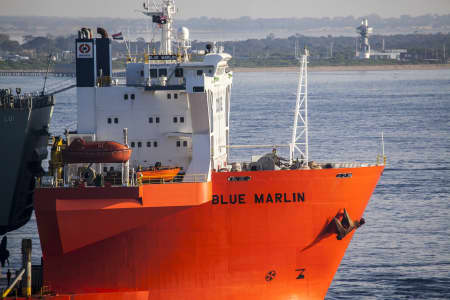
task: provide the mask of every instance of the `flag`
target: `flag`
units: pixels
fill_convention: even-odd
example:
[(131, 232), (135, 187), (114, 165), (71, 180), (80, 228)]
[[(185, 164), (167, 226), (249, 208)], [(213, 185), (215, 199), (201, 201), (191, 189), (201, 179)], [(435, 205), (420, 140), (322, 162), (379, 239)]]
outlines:
[(122, 33), (123, 32), (118, 32), (120, 33), (112, 34), (112, 38), (115, 40), (122, 40), (124, 39)]

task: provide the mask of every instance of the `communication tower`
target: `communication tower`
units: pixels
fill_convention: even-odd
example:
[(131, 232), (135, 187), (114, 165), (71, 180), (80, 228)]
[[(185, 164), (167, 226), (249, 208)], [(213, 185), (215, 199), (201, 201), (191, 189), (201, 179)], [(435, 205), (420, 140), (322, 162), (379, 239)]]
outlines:
[(364, 19), (359, 27), (356, 28), (358, 34), (359, 33), (360, 34), (359, 43), (359, 48), (360, 52), (356, 52), (356, 56), (362, 59), (370, 59), (371, 52), (369, 42), (369, 34), (373, 33), (373, 28), (368, 26), (368, 20)]

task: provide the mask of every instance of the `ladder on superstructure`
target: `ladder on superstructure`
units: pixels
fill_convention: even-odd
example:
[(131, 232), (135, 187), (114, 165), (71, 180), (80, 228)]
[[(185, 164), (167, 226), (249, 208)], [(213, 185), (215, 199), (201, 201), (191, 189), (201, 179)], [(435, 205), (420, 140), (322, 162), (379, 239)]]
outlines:
[(297, 151), (303, 164), (307, 164), (309, 160), (308, 145), (308, 126), (307, 103), (307, 67), (309, 52), (305, 47), (304, 52), (300, 57), (300, 68), (296, 102), (294, 121), (291, 142), (289, 145), (290, 149), (290, 158), (289, 158), (291, 165), (293, 161), (296, 150)]

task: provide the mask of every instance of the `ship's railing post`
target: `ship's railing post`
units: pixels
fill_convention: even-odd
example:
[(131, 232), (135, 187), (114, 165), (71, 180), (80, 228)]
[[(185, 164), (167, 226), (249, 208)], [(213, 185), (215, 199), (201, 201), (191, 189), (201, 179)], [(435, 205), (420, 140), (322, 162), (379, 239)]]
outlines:
[(32, 241), (31, 239), (23, 239), (22, 242), (22, 251), (23, 267), (26, 271), (26, 287), (22, 287), (24, 288), (22, 290), (26, 297), (30, 298), (31, 296), (31, 288), (32, 284), (31, 277), (32, 270), (31, 263)]
[[(129, 184), (129, 160), (124, 163), (122, 163), (122, 183), (124, 186), (128, 186)], [(128, 148), (128, 129), (126, 128), (123, 129), (124, 145), (126, 145)]]

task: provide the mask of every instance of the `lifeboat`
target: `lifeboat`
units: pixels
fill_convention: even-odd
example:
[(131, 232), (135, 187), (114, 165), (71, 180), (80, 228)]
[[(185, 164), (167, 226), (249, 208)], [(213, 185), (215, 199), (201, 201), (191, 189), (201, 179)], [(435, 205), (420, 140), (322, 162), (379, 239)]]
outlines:
[(157, 168), (159, 167), (155, 167), (148, 170), (138, 171), (137, 174), (140, 179), (145, 182), (146, 181), (172, 181), (177, 175), (180, 172), (181, 168), (177, 167), (165, 167)]
[(130, 159), (132, 151), (128, 146), (112, 141), (103, 141), (87, 142), (81, 138), (77, 138), (64, 150), (62, 150), (62, 159), (64, 163), (124, 163)]

